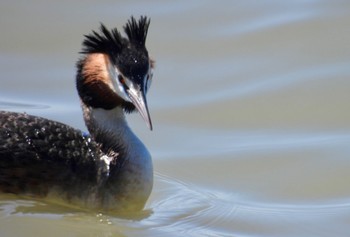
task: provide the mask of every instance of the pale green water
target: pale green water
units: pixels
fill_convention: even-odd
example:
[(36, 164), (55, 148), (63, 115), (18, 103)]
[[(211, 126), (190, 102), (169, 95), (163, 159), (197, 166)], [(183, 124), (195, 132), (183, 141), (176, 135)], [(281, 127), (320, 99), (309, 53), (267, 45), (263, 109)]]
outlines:
[(63, 207), (34, 200), (5, 195), (0, 196), (0, 237), (69, 236), (111, 237), (117, 236), (349, 236), (350, 230), (350, 66), (350, 1), (185, 1), (175, 2), (153, 1), (104, 1), (100, 3), (91, 2), (3, 1), (0, 5), (0, 109), (22, 111), (54, 119), (85, 130), (74, 85), (75, 65), (83, 35), (98, 27), (100, 21), (111, 27), (123, 25), (130, 15), (146, 14), (152, 18), (147, 45), (150, 53), (156, 60), (156, 69), (149, 97), (149, 104), (155, 129), (150, 133), (139, 115), (130, 116), (130, 122), (152, 153), (155, 167), (155, 187), (144, 213), (130, 215), (130, 220)]

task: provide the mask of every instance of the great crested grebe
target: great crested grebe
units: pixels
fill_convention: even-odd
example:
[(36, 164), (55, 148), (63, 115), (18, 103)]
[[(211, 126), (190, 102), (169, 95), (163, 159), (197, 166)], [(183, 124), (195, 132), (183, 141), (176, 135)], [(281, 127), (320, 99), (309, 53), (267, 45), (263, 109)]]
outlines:
[(0, 192), (27, 195), (37, 197), (56, 197), (69, 203), (89, 208), (105, 210), (139, 210), (143, 208), (151, 192), (153, 184), (153, 169), (151, 157), (147, 149), (131, 130), (127, 124), (124, 113), (137, 110), (152, 131), (152, 125), (146, 99), (146, 95), (151, 83), (154, 63), (149, 57), (145, 44), (147, 34), (150, 22), (149, 18), (142, 16), (137, 21), (133, 16), (124, 27), (127, 38), (122, 37), (120, 32), (116, 28), (109, 30), (101, 23), (100, 32), (93, 31), (90, 35), (85, 35), (82, 52), (84, 56), (77, 63), (76, 85), (81, 101), (84, 119), (90, 135), (64, 124), (24, 113), (6, 112), (0, 112)]

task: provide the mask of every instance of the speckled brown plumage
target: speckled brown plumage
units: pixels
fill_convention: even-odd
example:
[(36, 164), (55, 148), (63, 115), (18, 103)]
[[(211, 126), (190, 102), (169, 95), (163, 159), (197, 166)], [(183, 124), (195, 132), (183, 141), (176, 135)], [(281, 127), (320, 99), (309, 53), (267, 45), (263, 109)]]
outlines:
[[(8, 112), (0, 112), (0, 190), (4, 192), (29, 194), (37, 196), (47, 196), (49, 188), (54, 188), (63, 195), (67, 194), (72, 195), (83, 195), (82, 189), (78, 187), (83, 183), (86, 190), (97, 187), (103, 175), (103, 169), (100, 164), (100, 158), (103, 154), (99, 148), (99, 144), (95, 143), (89, 136), (85, 135), (80, 131), (63, 124), (49, 120), (43, 118), (20, 113)], [(74, 174), (79, 173), (79, 176)]]

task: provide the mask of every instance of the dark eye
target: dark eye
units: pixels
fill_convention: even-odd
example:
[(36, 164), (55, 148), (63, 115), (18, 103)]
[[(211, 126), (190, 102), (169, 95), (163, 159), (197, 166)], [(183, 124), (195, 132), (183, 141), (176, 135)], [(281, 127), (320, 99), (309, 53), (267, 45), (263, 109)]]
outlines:
[(125, 90), (126, 88), (126, 90), (130, 88), (128, 87), (124, 78), (122, 75), (118, 75), (118, 79), (121, 84), (124, 88)]
[(125, 80), (122, 75), (118, 75), (118, 79), (121, 84), (124, 85), (125, 85)]

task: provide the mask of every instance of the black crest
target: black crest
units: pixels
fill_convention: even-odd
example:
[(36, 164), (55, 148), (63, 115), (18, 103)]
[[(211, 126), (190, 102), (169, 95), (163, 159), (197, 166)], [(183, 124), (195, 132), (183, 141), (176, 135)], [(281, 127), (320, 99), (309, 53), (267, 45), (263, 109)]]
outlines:
[[(112, 30), (108, 30), (101, 22), (100, 32), (92, 31), (92, 33), (88, 35), (85, 35), (85, 39), (83, 42), (83, 48), (81, 53), (119, 53), (128, 43), (127, 39), (123, 38), (117, 28), (113, 28)], [(138, 21), (133, 17), (130, 19), (124, 27), (124, 30), (128, 38), (130, 43), (137, 47), (145, 47), (145, 43), (149, 25), (151, 21), (145, 16), (141, 16)]]
[(105, 53), (113, 51), (117, 51), (117, 52), (121, 50), (123, 43), (123, 39), (121, 35), (117, 29), (115, 28), (110, 31), (101, 23), (100, 29), (101, 33), (94, 31), (90, 34), (84, 36), (86, 37), (84, 41), (83, 42), (83, 49), (81, 53)]
[(144, 47), (150, 22), (150, 19), (146, 19), (148, 18), (142, 15), (138, 22), (136, 21), (134, 17), (131, 17), (131, 18), (124, 27), (124, 30), (127, 35), (130, 42), (136, 46), (139, 46)]

